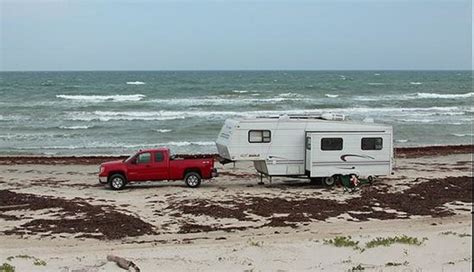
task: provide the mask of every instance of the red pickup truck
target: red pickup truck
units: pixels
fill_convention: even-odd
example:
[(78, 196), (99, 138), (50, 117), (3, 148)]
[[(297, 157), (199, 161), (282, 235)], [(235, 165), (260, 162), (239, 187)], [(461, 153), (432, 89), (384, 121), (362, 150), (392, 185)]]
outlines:
[(152, 149), (142, 150), (126, 159), (122, 161), (113, 161), (104, 163), (100, 165), (99, 176), (99, 182), (104, 184), (108, 183), (111, 189), (118, 190), (123, 189), (128, 182), (150, 181), (173, 180), (184, 180), (187, 186), (193, 188), (197, 187), (201, 184), (201, 179), (209, 179), (217, 176), (217, 171), (214, 167), (214, 157), (207, 155), (180, 155), (170, 156), (170, 151), (167, 147), (166, 148)]

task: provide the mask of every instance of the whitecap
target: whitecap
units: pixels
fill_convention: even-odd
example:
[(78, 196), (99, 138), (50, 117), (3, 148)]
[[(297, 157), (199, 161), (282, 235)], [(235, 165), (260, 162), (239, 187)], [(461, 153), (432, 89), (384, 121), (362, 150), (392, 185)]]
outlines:
[(410, 82), (411, 85), (422, 85), (422, 82)]
[(98, 148), (101, 149), (111, 148), (122, 149), (151, 148), (177, 146), (175, 147), (190, 146), (214, 146), (216, 142), (206, 141), (197, 141), (193, 142), (183, 141), (176, 142), (175, 140), (170, 142), (159, 143), (137, 144), (122, 143), (98, 142), (91, 142), (83, 144), (75, 145), (64, 145), (42, 146), (30, 146), (14, 147), (11, 149), (22, 150), (44, 150), (48, 149), (57, 150), (64, 149), (69, 150)]
[(382, 86), (386, 84), (384, 83), (374, 82), (371, 82), (367, 83), (368, 85), (373, 86)]
[(401, 101), (405, 100), (426, 99), (452, 99), (469, 98), (474, 96), (474, 92), (467, 93), (461, 94), (448, 94), (430, 93), (426, 93), (420, 92), (418, 93), (413, 93), (402, 95), (390, 95), (368, 96), (358, 96), (354, 97), (355, 100), (362, 101), (376, 101), (397, 100)]
[(467, 134), (455, 133), (450, 134), (457, 137), (466, 137), (467, 136), (472, 137), (474, 134)]
[(244, 93), (248, 93), (250, 91), (244, 90), (234, 90), (231, 92), (236, 93), (242, 93), (240, 94)]
[(62, 94), (60, 95), (56, 95), (57, 98), (61, 98), (62, 99), (79, 101), (84, 102), (104, 102), (108, 101), (117, 102), (134, 101), (138, 101), (142, 100), (146, 96), (142, 94), (124, 95), (66, 95)]
[(131, 82), (126, 82), (126, 84), (131, 85), (142, 85), (146, 84), (145, 82), (137, 81), (129, 81)]
[(325, 94), (326, 97), (331, 98), (336, 98), (340, 96), (336, 94), (335, 94)]
[(181, 119), (185, 119), (185, 116), (181, 114), (176, 114), (172, 112), (163, 112), (165, 111), (157, 112), (124, 112), (102, 111), (96, 111), (92, 112), (73, 112), (69, 113), (69, 120), (84, 121), (91, 121), (96, 120), (104, 122), (111, 121), (131, 121), (135, 120), (154, 121), (152, 120), (159, 121), (172, 120)]
[(320, 114), (329, 112), (347, 114), (345, 115), (380, 116), (388, 116), (397, 118), (411, 118), (415, 117), (419, 118), (423, 116), (437, 116), (460, 115), (465, 114), (465, 107), (439, 107), (417, 108), (387, 108), (365, 107), (339, 108), (330, 108), (307, 110), (267, 110), (255, 111), (147, 111), (143, 112), (139, 111), (105, 111), (83, 112), (69, 112), (67, 119), (79, 121), (90, 121), (94, 120), (105, 121), (124, 121), (143, 120), (147, 121), (154, 120), (170, 120), (192, 118), (203, 118), (213, 120), (221, 120), (232, 117), (278, 116), (286, 114), (291, 115), (303, 115)]
[[(201, 98), (197, 97), (185, 98), (154, 99), (147, 101), (149, 103), (156, 103), (168, 105), (188, 106), (211, 105), (243, 105), (254, 104), (271, 103), (269, 104), (281, 103), (289, 101), (314, 101), (314, 99), (305, 98), (304, 96), (296, 94), (282, 94), (282, 96), (267, 98), (252, 98), (232, 99), (220, 97), (205, 97)], [(259, 96), (259, 94), (250, 94), (253, 96)]]
[(470, 93), (458, 94), (448, 94), (430, 93), (417, 93), (416, 96), (418, 98), (438, 99), (447, 99), (466, 98), (472, 97), (474, 96), (474, 92), (468, 92)]
[(278, 97), (287, 98), (303, 98), (304, 96), (300, 94), (296, 93), (289, 92), (287, 93), (282, 93), (278, 95)]
[(73, 130), (87, 129), (92, 127), (93, 126), (88, 126), (84, 125), (86, 126), (61, 126), (59, 127), (60, 129)]
[(437, 120), (425, 119), (399, 119), (397, 120), (402, 122), (417, 123), (432, 123), (436, 121)]
[(157, 129), (154, 131), (161, 133), (167, 133), (173, 131), (170, 129)]

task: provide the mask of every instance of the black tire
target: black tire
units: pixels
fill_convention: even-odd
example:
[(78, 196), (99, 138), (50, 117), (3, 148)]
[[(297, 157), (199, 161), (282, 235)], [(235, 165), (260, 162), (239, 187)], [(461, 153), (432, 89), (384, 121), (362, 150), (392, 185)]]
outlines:
[(199, 173), (195, 172), (190, 172), (185, 175), (184, 180), (187, 186), (191, 188), (196, 188), (200, 186), (201, 182), (201, 177)]
[(371, 184), (375, 181), (375, 177), (373, 176), (369, 176), (368, 175), (367, 180), (369, 183), (370, 184)]
[(330, 176), (332, 177), (324, 177), (322, 181), (325, 186), (330, 187), (334, 186), (336, 182), (336, 180), (335, 176)]
[(120, 190), (124, 188), (127, 182), (125, 177), (121, 174), (115, 174), (109, 177), (109, 185), (112, 190)]

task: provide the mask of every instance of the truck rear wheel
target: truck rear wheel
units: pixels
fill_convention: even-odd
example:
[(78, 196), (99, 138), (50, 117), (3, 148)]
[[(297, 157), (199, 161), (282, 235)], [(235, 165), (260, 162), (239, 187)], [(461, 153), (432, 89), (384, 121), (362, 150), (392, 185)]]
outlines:
[(124, 188), (126, 184), (126, 180), (124, 176), (121, 174), (113, 174), (109, 179), (109, 185), (111, 189), (116, 190), (120, 190)]
[(190, 172), (186, 174), (184, 180), (187, 186), (191, 188), (195, 188), (200, 186), (201, 182), (201, 176), (196, 172)]

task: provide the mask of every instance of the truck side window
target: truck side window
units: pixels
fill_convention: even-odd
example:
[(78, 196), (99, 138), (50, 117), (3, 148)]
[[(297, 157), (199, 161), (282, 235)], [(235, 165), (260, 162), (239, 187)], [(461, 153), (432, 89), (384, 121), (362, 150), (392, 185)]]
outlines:
[(155, 155), (155, 162), (160, 162), (164, 160), (164, 156), (162, 152), (156, 152)]
[(322, 138), (321, 141), (321, 150), (325, 151), (342, 150), (343, 148), (343, 139), (341, 138)]
[(271, 131), (269, 130), (250, 130), (248, 133), (248, 139), (249, 143), (270, 143), (271, 141)]
[(147, 153), (142, 153), (138, 155), (137, 160), (137, 164), (148, 163), (151, 161), (151, 155), (148, 151)]
[(361, 149), (364, 150), (381, 150), (383, 147), (383, 139), (380, 137), (375, 137), (373, 138), (362, 138), (361, 141)]

